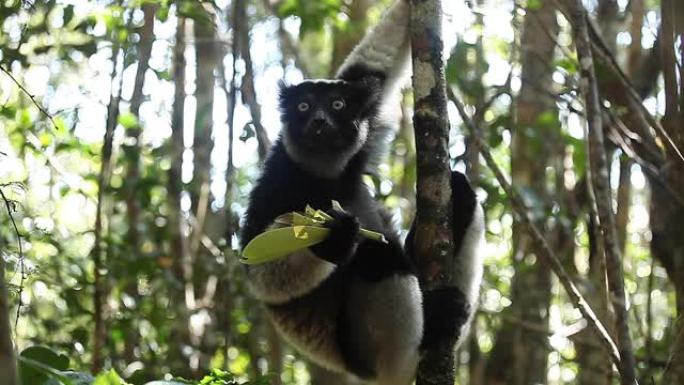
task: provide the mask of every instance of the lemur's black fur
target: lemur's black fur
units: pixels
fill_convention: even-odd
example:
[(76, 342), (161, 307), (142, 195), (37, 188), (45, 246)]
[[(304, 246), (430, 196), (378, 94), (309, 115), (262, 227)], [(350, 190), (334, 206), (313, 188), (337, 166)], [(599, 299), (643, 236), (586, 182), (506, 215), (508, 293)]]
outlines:
[[(458, 172), (452, 173), (453, 231), (457, 262), (463, 281), (462, 286), (421, 293), (413, 259), (410, 255), (413, 229), (409, 232), (406, 248), (401, 244), (397, 232), (386, 219), (383, 207), (374, 198), (361, 178), (372, 166), (385, 125), (380, 118), (385, 101), (405, 63), (408, 51), (408, 6), (405, 0), (399, 0), (382, 21), (359, 45), (343, 65), (335, 80), (306, 81), (294, 86), (281, 85), (280, 106), (284, 128), (265, 162), (263, 172), (252, 191), (241, 236), (243, 246), (260, 233), (275, 225), (274, 219), (285, 212), (304, 211), (306, 206), (327, 210), (333, 217), (328, 238), (317, 245), (269, 263), (247, 266), (248, 281), (256, 297), (264, 302), (276, 328), (293, 345), (316, 362), (331, 369), (345, 371), (380, 385), (409, 385), (413, 379), (420, 349), (449, 336), (459, 336), (471, 317), (481, 273), (478, 244), (482, 234), (481, 211), (468, 181)], [(359, 227), (383, 233), (388, 243), (370, 240), (359, 235)], [(339, 201), (344, 211), (331, 210), (331, 200)]]

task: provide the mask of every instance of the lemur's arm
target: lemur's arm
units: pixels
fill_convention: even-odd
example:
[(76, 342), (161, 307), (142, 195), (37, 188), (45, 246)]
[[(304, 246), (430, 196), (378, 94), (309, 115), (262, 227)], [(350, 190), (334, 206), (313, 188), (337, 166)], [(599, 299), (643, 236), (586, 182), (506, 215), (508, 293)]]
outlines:
[(398, 0), (387, 12), (380, 22), (363, 39), (348, 56), (337, 71), (336, 78), (351, 81), (359, 81), (368, 76), (379, 78), (383, 91), (393, 88), (395, 82), (403, 77), (410, 54), (409, 22), (410, 12), (408, 0)]

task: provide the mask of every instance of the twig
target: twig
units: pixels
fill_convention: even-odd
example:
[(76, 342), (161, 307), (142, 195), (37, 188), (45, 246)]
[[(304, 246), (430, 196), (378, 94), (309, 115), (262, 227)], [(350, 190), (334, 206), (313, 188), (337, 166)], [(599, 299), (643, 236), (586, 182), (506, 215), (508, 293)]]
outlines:
[(56, 124), (52, 115), (39, 104), (34, 95), (29, 92), (4, 66), (0, 65), (0, 70), (7, 75), (24, 94), (30, 98), (32, 102), (39, 110), (43, 114), (48, 118), (55, 129), (57, 130), (58, 128)]
[(538, 228), (533, 221), (524, 202), (520, 197), (517, 191), (510, 183), (494, 159), (478, 128), (473, 123), (467, 114), (463, 105), (448, 86), (447, 91), (449, 98), (457, 108), (462, 119), (478, 146), (479, 151), (494, 174), (501, 187), (506, 193), (512, 205), (512, 209), (519, 219), (528, 229), (530, 234), (539, 245), (541, 260), (549, 266), (559, 279), (574, 306), (580, 311), (589, 324), (596, 332), (609, 352), (614, 363), (619, 367), (620, 361), (620, 355), (616, 345), (603, 325), (580, 292)]
[[(627, 97), (628, 107), (640, 112), (640, 114), (651, 127), (662, 137), (665, 142), (682, 162), (684, 162), (684, 156), (669, 134), (660, 123), (647, 109), (642, 102), (641, 98), (633, 85), (615, 58), (606, 45), (593, 22), (587, 16), (586, 20), (593, 54), (605, 64), (611, 75), (617, 79), (626, 93)], [(568, 19), (572, 24), (574, 20)]]
[(258, 145), (258, 150), (259, 162), (262, 164), (271, 146), (271, 142), (261, 121), (261, 107), (258, 103), (254, 81), (254, 66), (251, 58), (249, 30), (248, 20), (246, 12), (246, 4), (243, 0), (236, 9), (236, 17), (239, 24), (233, 27), (237, 33), (235, 38), (239, 40), (239, 47), (240, 55), (245, 63), (245, 71), (241, 81), (241, 90), (243, 102), (246, 103), (250, 111)]

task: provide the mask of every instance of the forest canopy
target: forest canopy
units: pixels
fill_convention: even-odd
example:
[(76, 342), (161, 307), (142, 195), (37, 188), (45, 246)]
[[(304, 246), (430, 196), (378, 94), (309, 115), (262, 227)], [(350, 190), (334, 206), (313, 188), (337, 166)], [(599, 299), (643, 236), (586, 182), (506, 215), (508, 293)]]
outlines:
[[(279, 337), (259, 303), (250, 295), (240, 261), (239, 236), (250, 192), (281, 127), (277, 83), (295, 84), (307, 78), (329, 78), (392, 2), (388, 0), (0, 0), (0, 383), (33, 384), (143, 384), (157, 380), (210, 384), (353, 384), (358, 383), (311, 363)], [(581, 384), (684, 384), (684, 1), (672, 0), (442, 0), (442, 14), (450, 167), (467, 174), (486, 213), (485, 275), (473, 324), (456, 357), (456, 383), (476, 385)], [(376, 172), (363, 179), (376, 198), (386, 205), (404, 237), (416, 212), (417, 160), (412, 87), (409, 81), (396, 104), (389, 152)]]

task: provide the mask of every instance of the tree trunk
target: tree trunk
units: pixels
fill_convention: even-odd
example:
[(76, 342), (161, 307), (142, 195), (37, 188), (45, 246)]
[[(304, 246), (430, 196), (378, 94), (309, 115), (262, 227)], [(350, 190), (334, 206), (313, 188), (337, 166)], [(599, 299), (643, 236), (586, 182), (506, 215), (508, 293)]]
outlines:
[(119, 77), (117, 94), (115, 94), (118, 60), (121, 49), (117, 39), (114, 39), (111, 58), (112, 70), (110, 77), (111, 90), (105, 125), (105, 133), (103, 138), (101, 167), (98, 179), (98, 188), (96, 212), (94, 231), (94, 243), (91, 252), (93, 263), (93, 316), (94, 330), (91, 369), (94, 374), (101, 371), (103, 364), (103, 351), (106, 341), (106, 318), (105, 320), (107, 289), (105, 272), (106, 266), (106, 258), (103, 258), (102, 241), (104, 234), (105, 217), (104, 208), (105, 191), (109, 186), (109, 180), (111, 172), (111, 161), (114, 133), (119, 114), (119, 105), (121, 98), (123, 76)]
[[(3, 385), (19, 385), (17, 374), (16, 361), (14, 351), (14, 346), (11, 333), (11, 323), (9, 307), (9, 295), (7, 287), (7, 282), (5, 276), (5, 261), (1, 251), (3, 247), (2, 240), (0, 236), (0, 373), (3, 373), (4, 379)], [(5, 204), (4, 201), (0, 203)]]
[[(555, 9), (551, 2), (544, 2), (540, 9), (528, 11), (524, 21), (522, 40), (522, 86), (517, 101), (515, 129), (512, 134), (511, 159), (512, 183), (531, 192), (535, 196), (533, 210), (540, 213), (549, 212), (552, 198), (563, 194), (563, 184), (558, 184), (555, 192), (547, 186), (546, 166), (558, 164), (562, 152), (557, 111), (553, 100), (545, 95), (554, 92), (552, 78), (553, 68), (547, 64), (553, 62), (555, 47), (554, 39), (558, 32)], [(538, 326), (541, 329), (522, 328), (506, 320), (497, 336), (485, 372), (485, 384), (500, 384), (525, 385), (546, 383), (547, 369), (547, 358), (550, 351), (547, 334), (540, 331), (548, 327), (548, 318), (551, 293), (551, 277), (548, 265), (533, 262), (540, 251), (522, 224), (516, 223), (513, 227), (513, 248), (516, 271), (511, 286), (511, 305), (506, 311), (511, 319)], [(554, 249), (558, 249), (555, 236), (547, 238)], [(539, 220), (538, 225), (544, 229), (546, 220)], [(563, 231), (557, 227), (553, 233)], [(544, 142), (544, 146), (539, 146), (540, 141)]]
[[(213, 199), (210, 189), (212, 164), (211, 159), (214, 143), (212, 138), (215, 82), (215, 72), (219, 55), (217, 41), (215, 8), (210, 4), (205, 2), (198, 5), (204, 17), (193, 20), (196, 64), (195, 97), (197, 109), (194, 122), (193, 159), (193, 178), (190, 190), (191, 200), (191, 213), (194, 217), (189, 248), (190, 261), (186, 266), (186, 300), (190, 312), (197, 311), (205, 292), (209, 278), (213, 275), (215, 263), (214, 258), (208, 255), (201, 246), (203, 237), (206, 236), (205, 226), (211, 213), (210, 205)], [(190, 340), (193, 346), (190, 362), (196, 364), (191, 367), (194, 376), (199, 376), (198, 370), (206, 356), (202, 354), (206, 328), (201, 328), (202, 334), (190, 333)]]
[[(652, 184), (651, 213), (651, 226), (652, 236), (651, 249), (655, 257), (664, 265), (675, 288), (677, 316), (675, 323), (671, 354), (662, 384), (684, 384), (684, 238), (679, 224), (684, 215), (684, 205), (671, 198), (669, 190), (663, 189), (657, 182)], [(684, 5), (681, 1), (663, 0), (661, 4), (662, 24), (662, 44), (661, 48), (666, 107), (662, 125), (672, 138), (676, 146), (680, 149), (684, 148), (684, 81), (681, 77), (679, 87), (677, 81), (677, 55), (675, 43), (684, 43)], [(684, 192), (684, 167), (676, 152), (668, 147), (665, 164), (661, 169), (670, 190)], [(684, 47), (680, 47), (679, 55), (684, 51)], [(684, 70), (680, 70), (680, 77)]]
[[(131, 263), (142, 256), (141, 248), (140, 223), (140, 211), (138, 193), (138, 185), (140, 177), (140, 153), (141, 149), (140, 142), (141, 126), (139, 110), (143, 100), (143, 88), (154, 39), (154, 25), (157, 6), (153, 4), (144, 4), (142, 8), (144, 16), (144, 23), (140, 31), (140, 42), (138, 46), (138, 62), (133, 92), (130, 102), (130, 113), (136, 117), (137, 121), (133, 127), (128, 127), (125, 134), (127, 139), (124, 143), (123, 149), (126, 156), (127, 164), (126, 188), (125, 195), (128, 230), (126, 236), (127, 257)], [(134, 316), (133, 323), (126, 334), (124, 345), (124, 358), (126, 362), (133, 362), (135, 358), (134, 352), (140, 338)], [(133, 298), (136, 306), (140, 303), (140, 297), (138, 292), (137, 275), (132, 275), (125, 278), (127, 282), (124, 289), (127, 295)], [(139, 314), (138, 309), (130, 309), (132, 314)]]
[[(441, 2), (437, 0), (411, 0), (411, 44), (413, 61), (414, 120), (417, 160), (416, 229), (413, 248), (418, 260), (421, 284), (426, 293), (444, 286), (453, 286), (453, 243), (451, 231), (451, 196), (448, 142), (449, 125), (446, 101), (441, 20), (442, 15)], [(450, 385), (454, 383), (455, 371), (454, 340), (445, 339), (424, 353), (419, 365), (417, 385)]]
[[(192, 211), (200, 222), (202, 218), (200, 213), (207, 207), (200, 207), (200, 201), (203, 200), (202, 204), (208, 203), (203, 194), (208, 194), (208, 186), (210, 181), (211, 161), (210, 157), (214, 146), (212, 138), (215, 74), (217, 57), (216, 34), (214, 23), (215, 16), (210, 6), (203, 6), (207, 17), (193, 21), (194, 31), (196, 63), (196, 78), (195, 83), (196, 112), (194, 126), (194, 138), (193, 142), (194, 164), (191, 194), (192, 202)], [(196, 227), (201, 231), (202, 223), (197, 223)]]
[(169, 288), (169, 298), (173, 298), (175, 318), (171, 327), (171, 338), (173, 342), (169, 356), (169, 366), (174, 374), (180, 376), (189, 376), (188, 361), (183, 352), (185, 348), (191, 346), (189, 334), (189, 312), (185, 299), (185, 286), (189, 279), (186, 275), (185, 267), (188, 262), (188, 243), (185, 234), (180, 200), (182, 191), (182, 170), (184, 146), (184, 121), (186, 70), (185, 49), (186, 21), (184, 17), (178, 16), (176, 31), (176, 39), (173, 55), (174, 100), (172, 109), (170, 155), (171, 164), (168, 174), (167, 188), (168, 194), (168, 225), (170, 240), (171, 275), (174, 279)]

